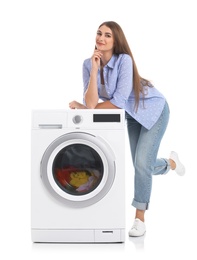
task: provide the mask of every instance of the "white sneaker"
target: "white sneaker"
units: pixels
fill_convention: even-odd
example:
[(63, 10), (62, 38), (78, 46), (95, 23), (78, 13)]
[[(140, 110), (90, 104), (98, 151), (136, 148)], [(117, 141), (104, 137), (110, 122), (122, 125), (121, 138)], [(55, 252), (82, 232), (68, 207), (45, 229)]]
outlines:
[(176, 163), (176, 167), (175, 169), (176, 173), (180, 176), (183, 176), (185, 173), (185, 168), (184, 166), (180, 161), (178, 157), (178, 154), (176, 152), (172, 151), (170, 155), (170, 159), (171, 159)]
[(146, 231), (145, 223), (140, 220), (141, 219), (136, 218), (132, 227), (129, 232), (129, 236), (132, 237), (134, 237), (143, 236)]

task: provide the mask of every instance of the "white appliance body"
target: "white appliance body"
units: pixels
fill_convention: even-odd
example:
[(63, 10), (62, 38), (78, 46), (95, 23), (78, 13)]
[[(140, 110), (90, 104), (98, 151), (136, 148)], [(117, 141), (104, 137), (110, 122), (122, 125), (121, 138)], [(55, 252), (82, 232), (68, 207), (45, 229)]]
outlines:
[(36, 110), (32, 111), (32, 132), (31, 171), (31, 229), (33, 242), (44, 242), (103, 243), (124, 242), (125, 236), (125, 157), (124, 132), (125, 134), (125, 114), (124, 110), (119, 109), (85, 110)]

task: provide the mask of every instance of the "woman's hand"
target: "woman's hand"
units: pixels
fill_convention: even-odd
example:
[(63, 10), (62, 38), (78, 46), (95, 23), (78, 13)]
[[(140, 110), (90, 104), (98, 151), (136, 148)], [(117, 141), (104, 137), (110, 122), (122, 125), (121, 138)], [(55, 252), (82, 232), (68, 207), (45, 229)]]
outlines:
[(72, 109), (84, 109), (88, 108), (84, 105), (76, 101), (73, 101), (69, 103), (69, 107)]
[(100, 60), (103, 54), (102, 54), (100, 50), (96, 49), (95, 51), (94, 49), (94, 52), (91, 58), (92, 64), (92, 68), (98, 70), (100, 65)]

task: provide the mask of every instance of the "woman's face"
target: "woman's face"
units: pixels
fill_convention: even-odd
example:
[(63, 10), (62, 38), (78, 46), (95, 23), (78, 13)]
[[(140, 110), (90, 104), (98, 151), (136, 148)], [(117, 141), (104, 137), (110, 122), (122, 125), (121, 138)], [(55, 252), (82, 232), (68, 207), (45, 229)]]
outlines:
[(113, 35), (111, 29), (108, 27), (104, 25), (97, 30), (96, 41), (96, 47), (98, 50), (105, 51), (111, 51), (113, 54), (114, 40)]

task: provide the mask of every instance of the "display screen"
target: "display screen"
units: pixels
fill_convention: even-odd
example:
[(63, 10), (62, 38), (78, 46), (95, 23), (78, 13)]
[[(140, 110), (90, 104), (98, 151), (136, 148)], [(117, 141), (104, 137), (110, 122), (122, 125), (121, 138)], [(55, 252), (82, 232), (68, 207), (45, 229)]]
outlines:
[(121, 121), (120, 117), (120, 114), (94, 114), (93, 117), (93, 122), (121, 122), (120, 119)]

